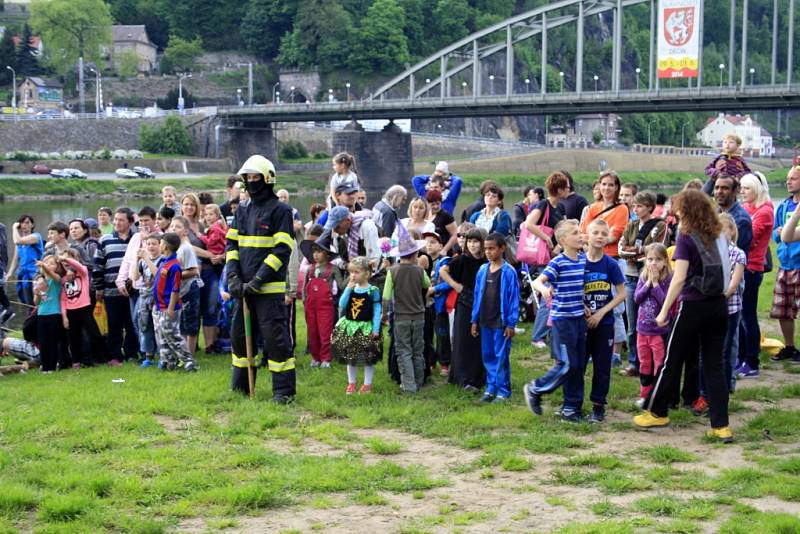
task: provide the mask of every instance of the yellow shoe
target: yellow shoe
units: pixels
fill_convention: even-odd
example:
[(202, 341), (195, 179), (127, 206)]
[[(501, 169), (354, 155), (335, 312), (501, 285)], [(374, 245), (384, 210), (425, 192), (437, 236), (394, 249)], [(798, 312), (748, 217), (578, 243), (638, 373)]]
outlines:
[(713, 428), (708, 431), (706, 435), (711, 438), (719, 439), (724, 443), (731, 443), (734, 441), (733, 434), (730, 427), (725, 427), (717, 428)]
[(668, 417), (659, 417), (648, 411), (646, 411), (641, 414), (634, 417), (633, 422), (636, 426), (644, 428), (656, 427), (660, 427), (668, 425), (670, 421)]

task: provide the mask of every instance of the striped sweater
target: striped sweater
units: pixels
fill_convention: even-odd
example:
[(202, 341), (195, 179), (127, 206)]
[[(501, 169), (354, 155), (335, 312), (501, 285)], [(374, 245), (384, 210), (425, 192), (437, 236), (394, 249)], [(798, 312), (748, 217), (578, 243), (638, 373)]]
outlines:
[(94, 256), (95, 269), (93, 273), (93, 278), (92, 285), (94, 290), (103, 290), (106, 297), (110, 297), (121, 296), (115, 282), (125, 253), (133, 235), (132, 230), (124, 241), (115, 230), (113, 233), (103, 235), (100, 240)]

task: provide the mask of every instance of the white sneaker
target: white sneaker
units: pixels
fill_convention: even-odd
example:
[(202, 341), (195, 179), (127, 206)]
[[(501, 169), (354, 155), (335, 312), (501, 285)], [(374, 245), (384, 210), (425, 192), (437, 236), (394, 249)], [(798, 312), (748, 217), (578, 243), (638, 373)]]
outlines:
[(312, 361), (310, 365), (311, 368), (316, 368), (320, 367), (321, 363), (320, 361), (316, 360), (312, 360)]
[(520, 327), (515, 327), (515, 333), (516, 335), (520, 335), (525, 333), (525, 329)]
[(547, 344), (543, 341), (536, 341), (532, 342), (533, 347), (537, 349), (543, 349), (547, 347)]
[(636, 407), (643, 410), (646, 400), (645, 398), (639, 398), (635, 403)]
[(323, 368), (329, 368), (331, 367), (331, 363), (327, 361), (323, 361), (325, 362), (321, 362), (320, 367)]

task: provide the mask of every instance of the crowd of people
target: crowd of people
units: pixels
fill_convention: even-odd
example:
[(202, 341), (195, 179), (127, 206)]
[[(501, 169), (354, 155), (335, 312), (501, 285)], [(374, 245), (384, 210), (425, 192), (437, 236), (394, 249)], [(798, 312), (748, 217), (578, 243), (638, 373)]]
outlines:
[[(200, 326), (206, 354), (232, 353), (232, 389), (251, 394), (255, 384), (254, 352), (264, 352), (259, 366), (271, 372), (273, 401), (287, 404), (296, 396), (296, 301), (301, 300), (311, 368), (328, 369), (334, 359), (347, 366), (346, 395), (371, 393), (377, 364), (388, 352), (388, 371), (404, 393), (415, 394), (436, 371), (455, 386), (480, 395), (481, 402), (503, 403), (512, 395), (509, 356), (522, 311), (533, 316), (531, 349), (549, 348), (553, 367), (523, 387), (528, 408), (541, 415), (543, 396), (563, 387), (562, 420), (584, 421), (584, 376), (591, 361), (590, 422), (603, 422), (614, 365), (624, 377), (639, 377), (637, 427), (659, 427), (669, 423), (668, 411), (682, 404), (699, 416), (709, 414), (713, 437), (731, 442), (727, 403), (739, 379), (758, 379), (761, 338), (757, 313), (760, 284), (774, 268), (769, 242), (777, 242), (777, 269), (771, 316), (779, 320), (785, 346), (771, 359), (800, 361), (800, 352), (794, 347), (794, 326), (800, 298), (800, 235), (794, 232), (800, 217), (800, 167), (794, 165), (785, 179), (789, 197), (774, 208), (764, 175), (751, 171), (738, 152), (741, 140), (728, 135), (721, 152), (706, 168), (707, 180), (693, 179), (671, 199), (624, 182), (615, 171), (603, 171), (594, 185), (592, 203), (577, 193), (569, 171), (553, 171), (542, 185), (524, 188), (521, 202), (509, 204), (500, 183), (485, 180), (475, 201), (456, 214), (463, 182), (440, 161), (432, 175), (413, 176), (410, 189), (395, 184), (369, 209), (353, 156), (345, 153), (333, 157), (334, 173), (319, 203), (312, 204), (307, 217), (290, 206), (288, 191), (278, 189), (274, 165), (262, 156), (252, 156), (226, 184), (226, 203), (217, 206), (209, 194), (182, 194), (165, 186), (160, 207), (99, 209), (97, 217), (50, 223), (43, 238), (30, 215), (22, 215), (12, 228), (13, 259), (1, 258), (6, 281), (15, 283), (19, 302), (36, 308), (25, 320), (25, 339), (5, 339), (3, 349), (23, 360), (39, 360), (42, 372), (130, 361), (167, 370), (196, 371)], [(0, 322), (6, 323), (13, 314), (6, 291), (0, 291)]]

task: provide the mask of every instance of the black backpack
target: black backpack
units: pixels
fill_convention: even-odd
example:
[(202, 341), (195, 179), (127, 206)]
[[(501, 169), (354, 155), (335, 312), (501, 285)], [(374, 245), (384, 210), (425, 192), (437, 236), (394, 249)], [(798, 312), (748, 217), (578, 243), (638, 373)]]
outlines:
[(698, 290), (701, 294), (711, 297), (721, 296), (726, 290), (730, 284), (731, 270), (727, 240), (722, 234), (708, 247), (697, 235), (689, 234), (700, 255), (702, 267), (700, 275), (693, 278), (689, 281), (690, 286)]

